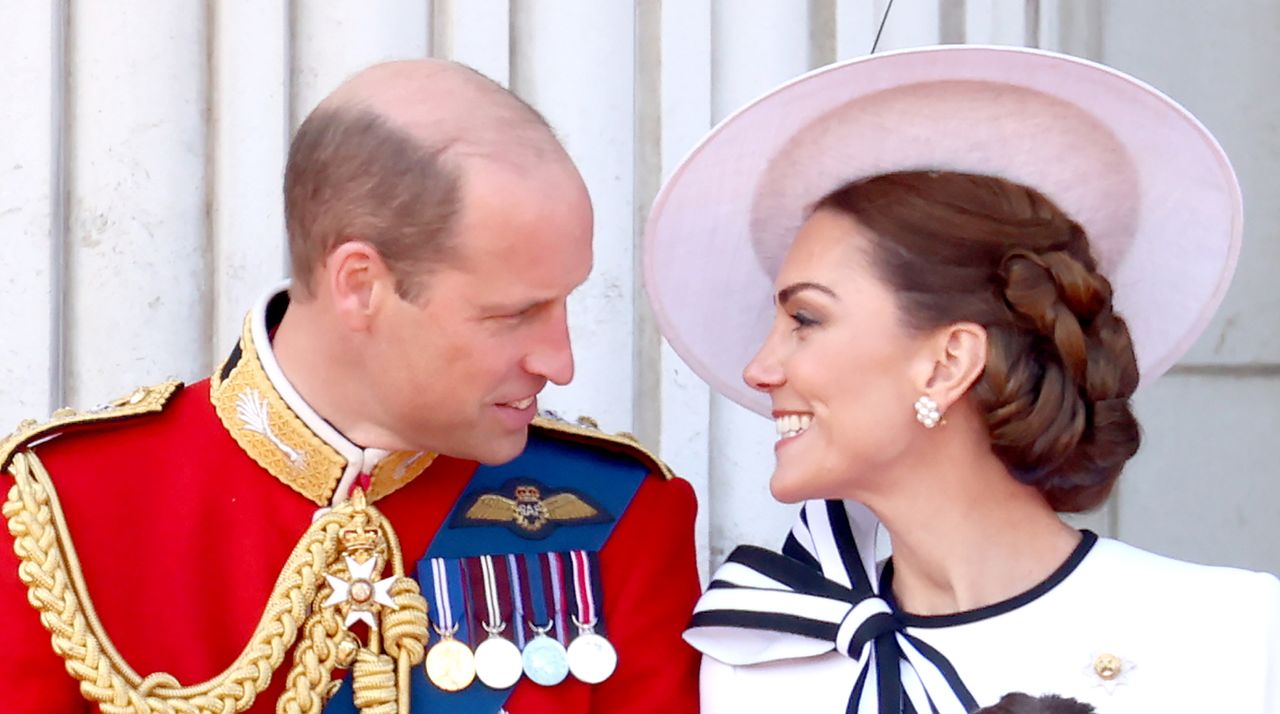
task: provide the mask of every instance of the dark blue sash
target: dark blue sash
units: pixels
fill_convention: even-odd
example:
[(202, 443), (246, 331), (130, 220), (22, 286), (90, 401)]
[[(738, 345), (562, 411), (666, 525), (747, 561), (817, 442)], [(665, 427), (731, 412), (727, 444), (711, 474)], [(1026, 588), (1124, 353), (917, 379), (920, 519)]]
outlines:
[[(531, 429), (528, 445), (522, 455), (504, 466), (479, 466), (413, 574), (430, 603), (434, 587), (431, 558), (459, 559), (484, 555), (534, 555), (542, 553), (567, 553), (574, 550), (600, 551), (650, 470), (644, 464), (626, 456), (577, 442), (553, 438)], [(487, 523), (465, 515), (483, 494), (510, 494), (512, 486), (529, 483), (542, 487), (544, 496), (569, 492), (594, 506), (601, 516), (549, 522), (535, 531), (504, 522)], [(515, 687), (495, 691), (477, 680), (462, 691), (450, 693), (438, 689), (427, 680), (422, 666), (414, 667), (411, 685), (411, 711), (416, 714), (447, 712), (462, 714), (493, 714), (501, 709)], [(349, 677), (325, 709), (326, 714), (356, 714)], [(483, 639), (470, 631), (465, 617), (458, 617), (461, 626), (455, 637), (473, 647)], [(433, 630), (428, 648), (439, 640)]]

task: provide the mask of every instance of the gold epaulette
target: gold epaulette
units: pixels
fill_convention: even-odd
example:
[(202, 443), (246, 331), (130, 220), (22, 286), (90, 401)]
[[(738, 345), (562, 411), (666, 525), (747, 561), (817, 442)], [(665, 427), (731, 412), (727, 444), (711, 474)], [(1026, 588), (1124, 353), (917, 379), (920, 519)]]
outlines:
[(598, 445), (610, 451), (626, 454), (638, 459), (653, 471), (661, 474), (667, 479), (675, 478), (671, 468), (655, 454), (647, 448), (632, 434), (625, 432), (610, 434), (600, 430), (595, 420), (589, 417), (580, 417), (576, 423), (554, 418), (539, 416), (534, 419), (532, 427), (545, 430), (577, 442)]
[(136, 416), (160, 412), (174, 395), (183, 385), (182, 381), (172, 380), (154, 386), (140, 387), (124, 397), (112, 401), (100, 408), (87, 411), (80, 411), (65, 407), (55, 411), (48, 421), (26, 420), (20, 423), (15, 431), (0, 442), (0, 472), (7, 468), (14, 454), (32, 442), (56, 435), (69, 427), (75, 427), (87, 424), (118, 421)]

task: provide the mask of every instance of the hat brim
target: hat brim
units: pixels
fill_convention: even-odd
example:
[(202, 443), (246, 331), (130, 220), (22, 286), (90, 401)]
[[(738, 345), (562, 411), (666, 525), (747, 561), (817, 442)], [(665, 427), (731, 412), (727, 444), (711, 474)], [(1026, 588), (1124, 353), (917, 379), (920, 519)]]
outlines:
[(937, 46), (873, 55), (815, 70), (764, 95), (718, 124), (681, 163), (655, 199), (644, 236), (644, 278), (659, 329), (682, 359), (715, 390), (751, 410), (769, 415), (768, 397), (745, 386), (741, 372), (767, 334), (773, 315), (773, 282), (781, 260), (813, 203), (845, 183), (884, 173), (907, 170), (948, 170), (999, 176), (1038, 189), (1084, 227), (1101, 270), (1113, 284), (1116, 309), (1129, 322), (1144, 386), (1175, 364), (1205, 328), (1225, 294), (1238, 257), (1242, 227), (1240, 188), (1225, 153), (1207, 129), (1179, 104), (1143, 82), (1096, 63), (1044, 51), (1013, 47)]

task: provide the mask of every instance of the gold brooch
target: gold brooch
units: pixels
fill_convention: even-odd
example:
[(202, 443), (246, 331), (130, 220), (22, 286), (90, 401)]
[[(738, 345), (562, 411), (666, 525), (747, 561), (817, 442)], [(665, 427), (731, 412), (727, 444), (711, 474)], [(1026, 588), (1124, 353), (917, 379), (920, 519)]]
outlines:
[(1131, 673), (1136, 667), (1134, 663), (1110, 652), (1102, 652), (1092, 658), (1092, 662), (1085, 670), (1088, 676), (1095, 681), (1095, 686), (1105, 689), (1109, 694), (1114, 693), (1116, 688), (1128, 684)]

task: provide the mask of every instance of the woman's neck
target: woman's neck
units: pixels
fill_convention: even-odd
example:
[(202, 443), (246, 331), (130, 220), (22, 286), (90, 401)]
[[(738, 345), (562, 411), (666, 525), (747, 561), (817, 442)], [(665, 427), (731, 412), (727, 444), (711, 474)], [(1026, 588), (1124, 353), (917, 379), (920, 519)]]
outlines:
[(987, 606), (1021, 594), (1048, 578), (1069, 556), (1079, 543), (1080, 534), (1062, 522), (1036, 489), (1017, 482), (982, 440), (976, 449), (974, 439), (942, 437), (930, 446), (938, 447), (916, 452), (921, 456), (885, 481), (886, 489), (864, 499), (888, 529), (893, 548), (894, 575), (892, 589), (902, 610), (919, 615), (951, 614)]

